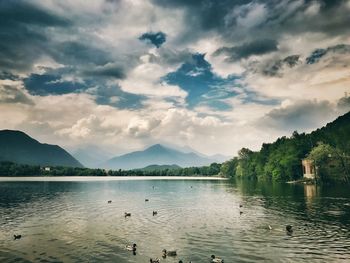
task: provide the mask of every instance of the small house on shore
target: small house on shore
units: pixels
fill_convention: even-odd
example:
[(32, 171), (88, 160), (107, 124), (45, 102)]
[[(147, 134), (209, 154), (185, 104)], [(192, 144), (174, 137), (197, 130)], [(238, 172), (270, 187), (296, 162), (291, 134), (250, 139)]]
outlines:
[(315, 179), (315, 165), (313, 160), (309, 159), (303, 159), (302, 161), (303, 173), (303, 177), (306, 179)]

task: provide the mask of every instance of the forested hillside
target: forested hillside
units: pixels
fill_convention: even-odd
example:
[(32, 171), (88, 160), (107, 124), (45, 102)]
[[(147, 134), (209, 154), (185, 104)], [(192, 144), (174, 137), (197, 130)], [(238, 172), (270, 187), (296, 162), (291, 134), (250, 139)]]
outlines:
[(19, 131), (11, 130), (0, 130), (0, 162), (6, 161), (21, 164), (33, 165), (52, 166), (83, 167), (80, 163), (65, 150), (57, 145), (52, 145), (38, 142), (38, 141), (32, 138), (23, 132)]
[(254, 152), (246, 148), (241, 149), (238, 153), (238, 156), (224, 163), (221, 167), (221, 174), (227, 177), (236, 177), (252, 179), (260, 179), (282, 181), (298, 180), (303, 176), (301, 162), (302, 158), (311, 157), (315, 162), (319, 171), (320, 180), (333, 180), (349, 181), (349, 168), (350, 142), (350, 112), (321, 128), (316, 130), (309, 134), (294, 132), (290, 138), (282, 137), (276, 140), (274, 143), (264, 144), (259, 152)]

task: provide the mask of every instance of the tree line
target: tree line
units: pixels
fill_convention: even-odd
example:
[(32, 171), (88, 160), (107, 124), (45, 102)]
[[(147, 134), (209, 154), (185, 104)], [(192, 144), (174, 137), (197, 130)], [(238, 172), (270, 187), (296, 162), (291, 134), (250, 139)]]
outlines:
[(260, 151), (255, 152), (243, 147), (238, 153), (238, 156), (222, 164), (221, 169), (221, 175), (228, 177), (263, 180), (286, 181), (292, 181), (302, 179), (303, 173), (301, 161), (306, 157), (314, 161), (316, 168), (318, 179), (322, 181), (342, 181), (349, 182), (350, 176), (350, 160), (348, 156), (350, 156), (350, 113), (347, 113), (328, 125), (309, 134), (294, 132), (291, 137), (283, 137), (279, 138), (273, 143), (264, 143)]
[(146, 169), (122, 170), (114, 170), (96, 169), (72, 167), (57, 166), (51, 167), (47, 171), (44, 166), (33, 165), (19, 164), (11, 162), (0, 162), (0, 176), (215, 176), (219, 174), (221, 166), (221, 164), (213, 163), (208, 166), (196, 167), (178, 168), (156, 169), (152, 170)]

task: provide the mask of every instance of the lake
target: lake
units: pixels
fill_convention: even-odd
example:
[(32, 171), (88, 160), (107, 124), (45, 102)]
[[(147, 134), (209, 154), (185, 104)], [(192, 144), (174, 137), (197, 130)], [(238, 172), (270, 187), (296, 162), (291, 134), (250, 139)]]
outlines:
[[(194, 263), (210, 262), (210, 255), (214, 254), (225, 259), (226, 263), (237, 262), (350, 262), (350, 193), (349, 186), (324, 186), (279, 184), (222, 180), (198, 178), (173, 178), (169, 180), (165, 178), (35, 178), (24, 179), (0, 178), (0, 262), (145, 262), (149, 262), (149, 257), (160, 257), (162, 262), (177, 262), (181, 259), (186, 263), (190, 260)], [(178, 254), (176, 258), (161, 258), (163, 248), (177, 250)], [(125, 246), (133, 243), (137, 244), (136, 255), (126, 250)], [(289, 236), (284, 229), (287, 224), (293, 225), (294, 233)], [(13, 234), (21, 234), (22, 238), (14, 241)], [(124, 212), (131, 212), (131, 217), (125, 218)], [(153, 216), (153, 212), (157, 210), (158, 214)]]

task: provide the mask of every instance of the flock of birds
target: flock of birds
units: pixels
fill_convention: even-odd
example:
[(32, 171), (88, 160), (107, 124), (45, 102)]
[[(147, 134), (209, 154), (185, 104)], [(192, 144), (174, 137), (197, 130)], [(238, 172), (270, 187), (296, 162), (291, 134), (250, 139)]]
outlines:
[[(162, 252), (162, 257), (165, 258), (169, 256), (170, 257), (176, 257), (177, 255), (177, 251), (175, 250), (169, 250), (163, 249)], [(216, 255), (211, 255), (210, 260), (211, 263), (224, 263), (224, 260), (215, 256)], [(138, 245), (134, 243), (134, 244), (126, 246), (126, 250), (131, 251), (132, 251), (135, 256), (136, 254), (137, 246)], [(286, 225), (286, 232), (289, 236), (293, 234), (293, 229), (292, 225)], [(150, 258), (150, 263), (160, 263), (160, 259), (158, 258)], [(18, 240), (22, 238), (22, 235), (20, 235), (14, 234), (14, 240)], [(125, 218), (130, 217), (131, 217), (131, 213), (127, 212), (124, 213)], [(157, 211), (153, 211), (153, 216), (157, 215), (158, 213)], [(272, 228), (269, 224), (267, 229), (272, 230)], [(110, 204), (112, 203), (112, 200), (108, 200), (107, 203)], [(241, 208), (244, 206), (240, 203), (239, 208)], [(178, 263), (182, 263), (184, 262), (180, 259)], [(145, 202), (149, 202), (149, 199), (145, 199)], [(244, 213), (240, 209), (240, 215)], [(192, 263), (192, 261), (188, 262)]]
[[(162, 252), (162, 258), (171, 257), (176, 257), (177, 255), (177, 251), (175, 250), (169, 250), (163, 249)], [(129, 245), (127, 245), (126, 248), (128, 251), (132, 251), (134, 255), (136, 254), (137, 244), (133, 243), (135, 244)], [(220, 258), (218, 258), (214, 255), (211, 255), (211, 263), (224, 263), (224, 260)], [(150, 258), (150, 263), (160, 263), (160, 259), (158, 258)], [(183, 263), (182, 259), (181, 261), (180, 259), (178, 263)], [(191, 263), (192, 263), (192, 261), (188, 262)]]
[[(169, 251), (163, 248), (162, 253), (162, 257), (165, 258), (168, 256), (172, 257), (176, 257), (177, 255), (177, 251), (175, 250), (171, 250)], [(215, 255), (211, 255), (210, 260), (211, 263), (224, 263), (224, 259), (216, 257)], [(134, 244), (126, 246), (126, 249), (133, 252), (134, 256), (136, 253), (137, 246), (134, 242)], [(293, 231), (293, 229), (292, 225), (286, 225), (286, 232), (288, 235), (292, 235)], [(158, 258), (150, 258), (150, 263), (160, 263), (160, 259)], [(124, 213), (125, 218), (127, 217), (131, 217), (131, 213), (127, 212)], [(153, 211), (153, 216), (157, 215), (158, 213), (157, 211)], [(270, 226), (269, 224), (267, 229), (272, 230), (271, 224)], [(112, 203), (112, 200), (108, 200), (108, 204)], [(241, 204), (239, 204), (239, 208), (241, 208), (244, 206)], [(240, 210), (240, 214), (241, 216), (244, 212)], [(184, 262), (180, 259), (178, 263), (182, 263)], [(149, 199), (145, 199), (145, 202), (149, 202)], [(192, 261), (188, 262), (192, 263)]]
[[(177, 255), (177, 251), (175, 250), (169, 250), (163, 249), (162, 252), (162, 258), (171, 257), (176, 257)], [(131, 251), (132, 251), (134, 255), (136, 255), (137, 245), (138, 244), (134, 243), (130, 245), (125, 246), (126, 250)], [(224, 263), (224, 260), (215, 256), (216, 255), (211, 255), (210, 260), (211, 263)], [(150, 263), (160, 263), (160, 258), (150, 258)], [(124, 215), (125, 218), (130, 217), (131, 217), (131, 213), (127, 212), (125, 212)], [(157, 215), (159, 213), (156, 211), (154, 211), (152, 212), (153, 216)], [(110, 204), (112, 203), (112, 200), (108, 200), (107, 203)], [(181, 260), (180, 259), (178, 263), (185, 263)], [(149, 202), (149, 199), (145, 199), (145, 202)], [(189, 261), (189, 263), (192, 263), (192, 261)], [(242, 205), (239, 206), (242, 207)]]

